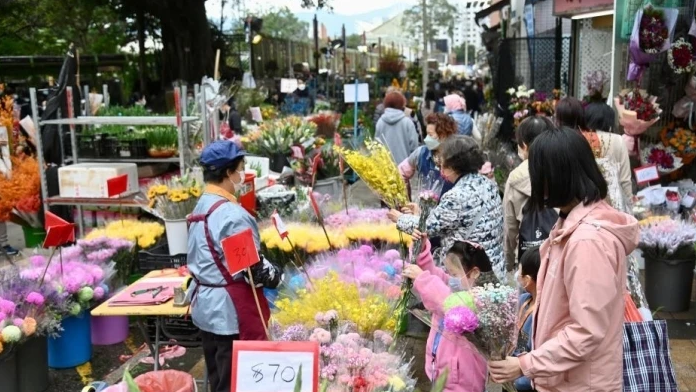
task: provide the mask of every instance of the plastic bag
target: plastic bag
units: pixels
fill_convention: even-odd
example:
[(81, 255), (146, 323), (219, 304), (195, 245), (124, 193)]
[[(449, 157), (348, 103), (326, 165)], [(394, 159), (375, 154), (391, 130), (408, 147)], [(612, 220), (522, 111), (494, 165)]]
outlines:
[[(135, 378), (135, 381), (141, 392), (196, 392), (195, 380), (192, 376), (185, 372), (174, 370), (163, 370), (145, 373)], [(104, 390), (103, 392), (129, 392), (127, 387), (124, 383), (119, 383)]]
[(629, 293), (625, 293), (625, 310), (624, 314), (625, 318), (625, 322), (642, 322), (643, 318), (641, 314), (638, 310)]

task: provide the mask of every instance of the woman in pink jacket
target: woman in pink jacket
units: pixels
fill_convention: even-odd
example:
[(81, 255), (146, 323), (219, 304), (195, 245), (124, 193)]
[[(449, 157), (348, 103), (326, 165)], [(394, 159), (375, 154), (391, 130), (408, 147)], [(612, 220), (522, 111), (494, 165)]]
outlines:
[(604, 201), (607, 193), (607, 185), (595, 161), (591, 148), (582, 135), (571, 129), (549, 130), (536, 138), (530, 149), (529, 165), (532, 188), (530, 203), (537, 208), (545, 206), (560, 208), (559, 220), (541, 249), (541, 262), (537, 285), (537, 306), (534, 316), (532, 351), (517, 358), (508, 357), (505, 361), (490, 362), (490, 373), (495, 382), (511, 381), (524, 374), (531, 379), (536, 390), (540, 392), (621, 392), (623, 388), (622, 362), (623, 348), (624, 295), (626, 276), (626, 257), (636, 248), (639, 238), (638, 224), (634, 218), (614, 209)]
[(485, 360), (465, 337), (448, 332), (443, 332), (442, 320), (444, 315), (443, 304), (446, 298), (454, 292), (462, 291), (470, 287), (487, 283), (497, 283), (491, 264), (483, 248), (478, 244), (456, 241), (446, 254), (444, 264), (445, 270), (435, 267), (431, 253), (429, 240), (425, 240), (423, 248), (418, 258), (417, 265), (407, 265), (403, 272), (404, 276), (414, 280), (414, 290), (421, 298), (426, 309), (432, 313), (432, 327), (426, 345), (426, 373), (433, 383), (447, 368), (449, 372), (444, 392), (483, 392), (485, 388), (487, 366)]

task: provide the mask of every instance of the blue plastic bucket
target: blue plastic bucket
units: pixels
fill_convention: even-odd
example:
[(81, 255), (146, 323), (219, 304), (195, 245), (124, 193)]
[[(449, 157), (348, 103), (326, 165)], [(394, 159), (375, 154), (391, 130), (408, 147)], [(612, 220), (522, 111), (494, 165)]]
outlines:
[(271, 309), (272, 309), (276, 308), (274, 304), (279, 294), (278, 290), (274, 289), (264, 288), (263, 291)]
[(89, 312), (84, 312), (79, 315), (66, 318), (62, 320), (61, 325), (63, 329), (58, 338), (48, 338), (48, 364), (50, 368), (63, 369), (76, 367), (89, 361), (92, 355), (91, 334), (91, 318)]

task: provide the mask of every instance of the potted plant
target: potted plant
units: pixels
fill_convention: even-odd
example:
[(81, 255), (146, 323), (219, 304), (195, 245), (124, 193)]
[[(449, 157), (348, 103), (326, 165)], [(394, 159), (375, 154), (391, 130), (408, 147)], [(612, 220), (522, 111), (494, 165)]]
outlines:
[(641, 221), (641, 233), (639, 247), (642, 251), (645, 262), (645, 286), (647, 302), (652, 309), (658, 309), (671, 312), (678, 312), (688, 310), (690, 304), (696, 256), (693, 245), (696, 241), (696, 225), (683, 221), (676, 221), (666, 217), (662, 219), (652, 219)]
[(143, 132), (148, 143), (149, 153), (150, 157), (157, 158), (168, 158), (177, 155), (178, 137), (178, 132), (177, 128), (169, 126), (157, 126), (143, 129)]

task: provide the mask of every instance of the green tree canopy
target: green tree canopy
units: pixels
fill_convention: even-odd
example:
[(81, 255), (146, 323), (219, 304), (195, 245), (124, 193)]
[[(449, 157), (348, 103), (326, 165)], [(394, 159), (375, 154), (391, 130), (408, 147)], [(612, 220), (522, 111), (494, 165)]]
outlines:
[[(431, 42), (439, 32), (445, 32), (449, 38), (453, 38), (454, 32), (454, 25), (456, 21), (457, 12), (457, 8), (447, 0), (425, 0), (426, 6), (426, 33), (427, 41)], [(418, 4), (405, 11), (402, 21), (402, 26), (408, 35), (421, 45), (423, 40), (423, 23), (422, 2), (418, 0)]]
[(305, 41), (309, 39), (309, 23), (299, 20), (292, 11), (286, 7), (272, 8), (259, 14), (263, 21), (262, 34), (275, 38), (288, 39), (295, 41)]

